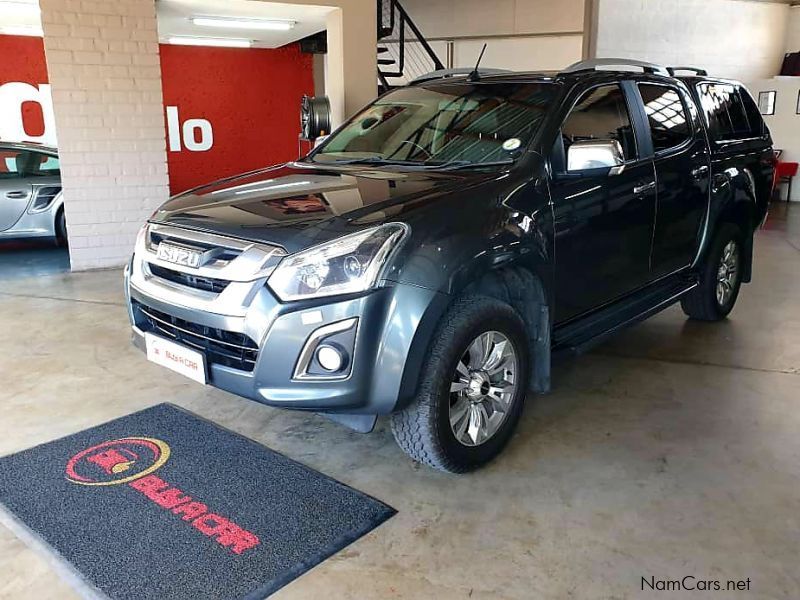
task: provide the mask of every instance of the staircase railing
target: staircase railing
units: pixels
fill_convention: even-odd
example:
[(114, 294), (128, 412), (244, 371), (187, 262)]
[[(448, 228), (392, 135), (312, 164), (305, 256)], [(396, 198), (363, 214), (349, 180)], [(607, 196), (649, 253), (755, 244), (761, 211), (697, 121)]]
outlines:
[(404, 85), (417, 77), (436, 70), (443, 69), (444, 65), (428, 42), (398, 0), (377, 0), (378, 28), (378, 80), (381, 88), (385, 90), (395, 86)]

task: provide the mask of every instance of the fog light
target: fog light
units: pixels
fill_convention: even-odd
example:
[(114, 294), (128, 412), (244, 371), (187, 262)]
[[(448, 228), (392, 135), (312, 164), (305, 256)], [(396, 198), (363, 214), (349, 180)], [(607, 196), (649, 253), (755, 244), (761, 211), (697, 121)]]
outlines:
[(341, 352), (337, 349), (329, 345), (322, 345), (317, 349), (316, 356), (317, 360), (322, 368), (330, 372), (334, 372), (340, 370), (344, 363), (344, 358)]

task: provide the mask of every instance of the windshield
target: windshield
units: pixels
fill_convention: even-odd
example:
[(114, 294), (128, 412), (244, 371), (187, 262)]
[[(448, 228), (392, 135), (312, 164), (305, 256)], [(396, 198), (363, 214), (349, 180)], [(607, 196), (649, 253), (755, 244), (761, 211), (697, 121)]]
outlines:
[(433, 166), (483, 165), (510, 162), (523, 152), (542, 122), (554, 94), (554, 84), (541, 82), (468, 83), (470, 82), (431, 84), (402, 88), (383, 96), (321, 145), (310, 159), (319, 162), (341, 162), (390, 163)]

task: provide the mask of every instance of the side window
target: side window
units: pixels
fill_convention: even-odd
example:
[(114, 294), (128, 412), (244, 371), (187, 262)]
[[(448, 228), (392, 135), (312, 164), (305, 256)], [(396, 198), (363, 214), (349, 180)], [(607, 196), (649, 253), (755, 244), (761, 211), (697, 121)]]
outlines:
[(60, 165), (57, 157), (52, 156), (36, 152), (32, 152), (30, 158), (26, 175), (39, 176), (60, 176)]
[(575, 142), (593, 140), (614, 140), (620, 144), (625, 160), (631, 160), (637, 157), (635, 138), (623, 91), (619, 85), (606, 85), (591, 90), (584, 94), (572, 110), (562, 126), (562, 133), (565, 152)]
[(24, 153), (18, 150), (4, 149), (0, 149), (0, 179), (12, 179), (20, 177), (18, 165), (18, 157), (23, 157)]
[(759, 137), (763, 135), (765, 131), (765, 125), (761, 114), (755, 101), (747, 90), (740, 87), (738, 91), (745, 109), (745, 112), (749, 123), (750, 131), (753, 137)]
[(649, 123), (654, 151), (658, 152), (670, 149), (680, 145), (687, 141), (691, 135), (691, 131), (687, 116), (686, 110), (679, 94), (675, 89), (659, 85), (640, 84), (639, 89)]
[(750, 127), (741, 98), (734, 86), (727, 84), (700, 84), (698, 88), (702, 106), (705, 113), (711, 137), (715, 140), (727, 140), (751, 137)]

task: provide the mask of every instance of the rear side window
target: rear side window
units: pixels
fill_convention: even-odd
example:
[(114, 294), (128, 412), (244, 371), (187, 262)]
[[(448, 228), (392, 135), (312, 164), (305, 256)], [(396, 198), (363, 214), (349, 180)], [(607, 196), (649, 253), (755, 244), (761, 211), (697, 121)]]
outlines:
[(748, 91), (743, 88), (738, 88), (738, 90), (744, 106), (746, 115), (750, 126), (750, 130), (753, 137), (759, 137), (763, 135), (765, 131), (765, 124), (759, 109), (756, 103)]
[(639, 89), (649, 123), (654, 151), (659, 152), (674, 148), (689, 140), (691, 131), (685, 107), (677, 90), (673, 88), (658, 85), (640, 84)]
[(706, 83), (698, 86), (699, 95), (708, 125), (711, 138), (716, 141), (748, 138), (754, 136), (747, 114), (743, 100), (736, 86), (729, 84)]
[(633, 160), (637, 155), (634, 135), (624, 95), (619, 85), (607, 85), (592, 89), (584, 94), (572, 110), (561, 128), (566, 151), (573, 142), (591, 140), (615, 140), (620, 143), (625, 160)]

